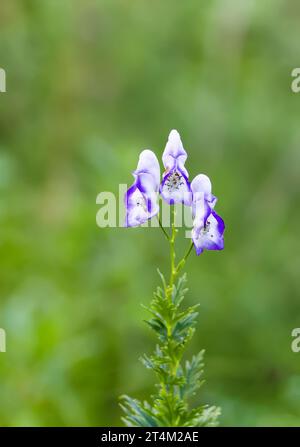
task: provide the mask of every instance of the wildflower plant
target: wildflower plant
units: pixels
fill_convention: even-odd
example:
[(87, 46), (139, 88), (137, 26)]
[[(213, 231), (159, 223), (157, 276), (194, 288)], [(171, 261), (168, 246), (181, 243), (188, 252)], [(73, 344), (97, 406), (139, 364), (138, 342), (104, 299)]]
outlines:
[[(128, 396), (122, 396), (121, 406), (125, 414), (123, 421), (128, 426), (156, 427), (160, 426), (181, 427), (215, 426), (220, 412), (219, 407), (203, 405), (191, 409), (191, 402), (203, 382), (203, 350), (184, 362), (183, 357), (186, 346), (193, 336), (198, 313), (197, 309), (198, 305), (182, 308), (182, 304), (186, 291), (186, 275), (179, 276), (194, 246), (197, 256), (205, 250), (221, 250), (225, 247), (223, 235), (225, 228), (223, 220), (214, 210), (217, 199), (213, 194), (210, 179), (204, 174), (197, 175), (190, 184), (185, 166), (187, 154), (183, 147), (180, 136), (176, 130), (172, 130), (162, 156), (165, 171), (160, 182), (160, 168), (156, 155), (150, 150), (141, 151), (137, 168), (133, 173), (134, 182), (125, 195), (126, 218), (124, 226), (131, 227), (141, 225), (156, 215), (161, 228), (170, 246), (170, 273), (167, 281), (160, 271), (161, 284), (155, 292), (149, 307), (145, 307), (151, 316), (146, 322), (155, 333), (158, 341), (154, 352), (151, 356), (143, 355), (141, 360), (144, 365), (155, 373), (158, 381), (156, 393), (152, 396), (150, 401), (141, 402)], [(193, 228), (191, 234), (191, 241), (186, 253), (178, 263), (175, 251), (175, 242), (178, 230), (175, 225), (175, 206), (178, 202), (192, 208)], [(158, 193), (172, 208), (171, 230), (166, 229), (162, 224), (159, 214)]]

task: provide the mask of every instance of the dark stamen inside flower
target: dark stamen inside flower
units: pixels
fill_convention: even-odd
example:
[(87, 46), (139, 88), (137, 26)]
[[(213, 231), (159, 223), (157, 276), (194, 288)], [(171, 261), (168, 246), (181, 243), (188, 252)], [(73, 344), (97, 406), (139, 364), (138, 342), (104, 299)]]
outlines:
[(210, 221), (207, 221), (205, 226), (203, 226), (205, 227), (201, 229), (201, 235), (206, 235), (212, 237), (214, 236), (210, 234)]
[(179, 187), (184, 184), (182, 177), (183, 176), (176, 171), (172, 173), (168, 178), (165, 185), (166, 185), (169, 191), (171, 192), (175, 190), (179, 190)]
[(136, 206), (138, 206), (142, 207), (144, 211), (147, 211), (147, 209), (145, 201), (143, 197), (141, 196), (139, 196), (136, 200)]

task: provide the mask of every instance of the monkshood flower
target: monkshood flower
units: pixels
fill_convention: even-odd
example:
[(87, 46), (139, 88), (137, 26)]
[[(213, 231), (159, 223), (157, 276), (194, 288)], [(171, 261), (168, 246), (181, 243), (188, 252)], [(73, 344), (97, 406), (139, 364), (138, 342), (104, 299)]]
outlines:
[(205, 174), (200, 174), (194, 178), (191, 184), (191, 188), (193, 196), (192, 210), (193, 218), (193, 223), (192, 238), (197, 255), (199, 255), (205, 250), (222, 250), (224, 247), (224, 240), (223, 236), (225, 228), (224, 222), (220, 216), (218, 216), (214, 209), (217, 199), (211, 192), (212, 188), (210, 179)]
[(162, 158), (165, 170), (160, 188), (160, 192), (164, 200), (171, 205), (177, 203), (182, 203), (186, 205), (191, 205), (191, 193), (190, 184), (188, 180), (188, 173), (184, 165), (187, 158), (187, 154), (183, 147), (179, 133), (175, 130), (172, 130), (169, 135), (168, 140)]
[[(121, 406), (125, 415), (123, 420), (127, 426), (152, 427), (199, 427), (216, 425), (220, 411), (219, 407), (203, 405), (194, 406), (190, 400), (202, 383), (199, 379), (203, 372), (203, 350), (193, 357), (191, 361), (184, 361), (185, 348), (195, 329), (198, 304), (184, 308), (182, 304), (186, 290), (186, 276), (179, 276), (194, 246), (198, 255), (205, 250), (221, 250), (223, 246), (224, 221), (213, 211), (217, 200), (212, 194), (211, 182), (207, 176), (200, 174), (189, 184), (187, 171), (184, 165), (187, 157), (178, 132), (172, 129), (162, 158), (165, 169), (160, 187), (160, 171), (156, 156), (149, 149), (141, 153), (137, 169), (133, 173), (135, 181), (125, 195), (126, 213), (126, 227), (139, 225), (158, 213), (157, 195), (158, 189), (164, 200), (170, 205), (171, 217), (170, 229), (165, 229), (158, 215), (158, 221), (169, 246), (170, 266), (166, 277), (158, 270), (162, 283), (156, 290), (149, 306), (144, 306), (150, 316), (146, 323), (157, 334), (157, 342), (153, 355), (144, 354), (141, 358), (143, 365), (154, 372), (158, 380), (155, 394), (147, 401), (140, 401), (125, 395), (121, 397), (122, 401)], [(179, 234), (176, 224), (176, 203), (188, 205), (191, 209), (193, 217), (192, 239), (183, 257), (178, 261), (176, 255), (176, 239)]]
[(126, 211), (125, 226), (128, 227), (138, 226), (144, 223), (158, 213), (159, 209), (157, 202), (157, 197), (160, 181), (160, 167), (156, 156), (151, 150), (145, 150), (140, 153), (137, 169), (133, 173), (134, 178), (135, 180), (133, 184), (127, 191), (125, 195), (125, 203)]

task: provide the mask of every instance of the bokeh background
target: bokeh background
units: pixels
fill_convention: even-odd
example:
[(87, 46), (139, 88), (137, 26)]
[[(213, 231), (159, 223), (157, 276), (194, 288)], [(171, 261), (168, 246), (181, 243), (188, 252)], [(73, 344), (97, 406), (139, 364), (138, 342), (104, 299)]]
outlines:
[[(216, 404), (222, 407), (221, 425), (300, 425), (300, 354), (291, 352), (291, 329), (300, 326), (299, 270), (300, 264), (299, 228), (300, 96), (291, 92), (291, 70), (299, 65), (299, 2), (283, 0), (191, 0), (183, 2), (152, 0), (11, 0), (0, 4), (0, 66), (7, 70), (7, 93), (0, 95), (0, 326), (7, 332), (7, 352), (0, 354), (0, 425), (121, 425), (118, 395), (125, 393), (141, 399), (153, 392), (154, 378), (137, 359), (143, 352), (150, 353), (156, 338), (142, 321), (146, 315), (140, 304), (148, 304), (159, 279), (155, 269), (168, 270), (168, 249), (159, 229), (97, 228), (95, 219), (98, 208), (96, 197), (100, 191), (118, 192), (118, 184), (130, 182), (140, 149), (151, 148), (161, 154), (170, 129), (178, 128), (189, 156), (187, 166), (191, 178), (201, 171), (210, 175), (218, 202), (217, 209), (227, 224), (225, 252), (207, 252), (198, 258), (193, 253), (188, 262), (189, 293), (186, 304), (201, 303), (198, 328), (188, 354), (206, 348), (206, 383), (199, 394), (199, 402)], [(182, 239), (178, 252), (183, 251), (188, 241)]]

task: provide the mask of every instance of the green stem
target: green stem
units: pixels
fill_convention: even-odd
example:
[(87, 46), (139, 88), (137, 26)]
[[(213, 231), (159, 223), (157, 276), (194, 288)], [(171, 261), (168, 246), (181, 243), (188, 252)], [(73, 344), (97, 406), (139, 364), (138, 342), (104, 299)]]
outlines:
[(169, 242), (170, 238), (170, 237), (163, 226), (159, 215), (157, 215), (157, 220), (158, 218), (159, 225), (164, 234), (164, 235)]
[(186, 253), (182, 259), (178, 264), (176, 268), (176, 274), (180, 273), (179, 272), (185, 264), (192, 250), (193, 246), (193, 242), (192, 241)]
[(175, 208), (173, 204), (172, 215), (172, 221), (171, 225), (172, 229), (171, 238), (169, 239), (170, 243), (170, 256), (171, 266), (170, 277), (169, 286), (170, 290), (169, 295), (171, 296), (174, 284), (174, 282), (176, 275), (175, 260), (176, 256), (175, 251), (175, 240), (177, 231), (175, 227)]
[[(172, 210), (171, 233), (171, 237), (169, 238), (170, 248), (170, 277), (168, 287), (167, 285), (166, 297), (168, 301), (168, 306), (172, 305), (172, 294), (175, 280), (177, 273), (176, 265), (175, 240), (177, 232), (178, 231), (175, 227), (175, 207), (174, 205)], [(170, 318), (167, 322), (167, 330), (168, 336), (167, 347), (171, 361), (170, 368), (170, 373), (174, 378), (177, 376), (178, 372), (179, 363), (180, 359), (178, 359), (174, 350), (174, 342), (173, 337), (174, 323)], [(178, 415), (174, 413), (173, 408), (173, 403), (174, 397), (177, 392), (176, 386), (169, 386), (165, 384), (164, 387), (169, 404), (170, 422), (171, 426), (176, 426), (176, 422)]]
[[(167, 345), (166, 347), (171, 360), (170, 365), (170, 375), (175, 379), (178, 374), (178, 370), (183, 352), (177, 351), (175, 350), (176, 343), (173, 337), (174, 326), (176, 325), (176, 321), (173, 320), (171, 309), (173, 304), (172, 299), (173, 290), (176, 278), (179, 272), (184, 265), (192, 249), (193, 244), (190, 245), (186, 253), (176, 267), (175, 239), (178, 231), (175, 226), (175, 214), (176, 216), (175, 206), (173, 205), (172, 209), (171, 230), (171, 234), (168, 238), (170, 246), (170, 273), (169, 284), (165, 285), (166, 307), (166, 311), (167, 319), (166, 317), (167, 329)], [(178, 386), (174, 385), (169, 385), (166, 383), (162, 383), (162, 390), (169, 404), (169, 417), (171, 426), (178, 426), (179, 415), (174, 413), (173, 405), (174, 399), (178, 394)]]

